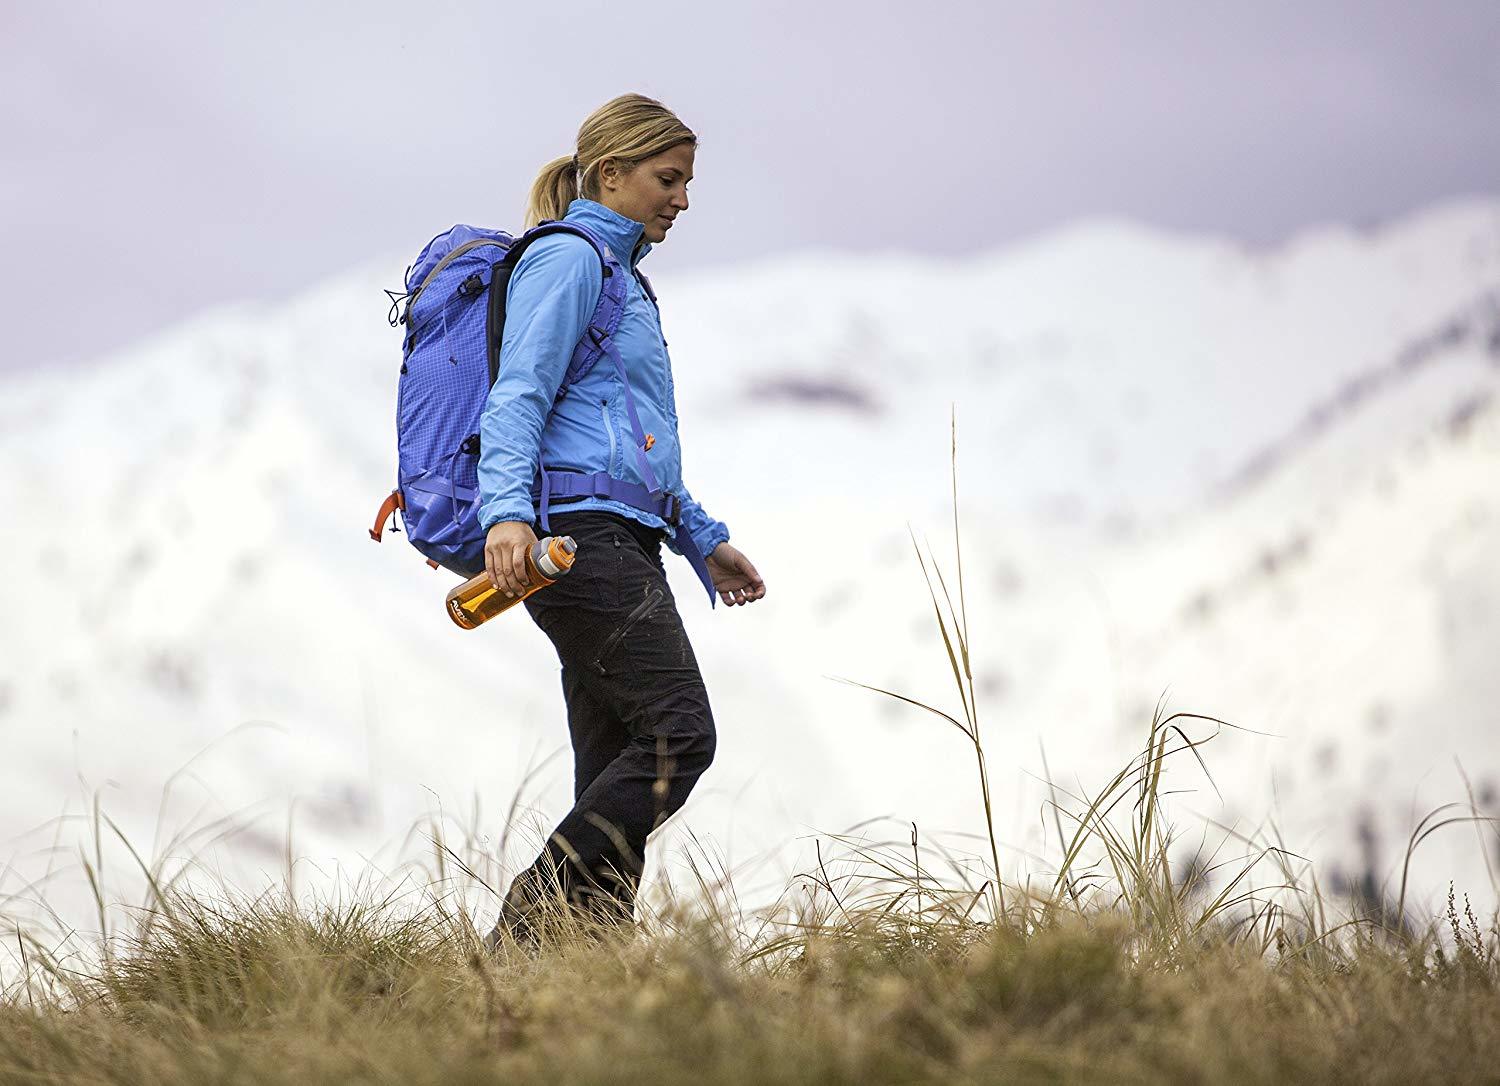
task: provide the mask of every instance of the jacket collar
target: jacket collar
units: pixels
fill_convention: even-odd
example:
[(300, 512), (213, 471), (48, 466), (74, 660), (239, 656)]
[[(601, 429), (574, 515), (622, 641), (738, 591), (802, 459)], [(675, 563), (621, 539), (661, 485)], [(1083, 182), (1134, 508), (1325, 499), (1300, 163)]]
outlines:
[(571, 202), (564, 217), (565, 221), (577, 222), (593, 230), (611, 249), (617, 259), (633, 268), (653, 247), (651, 243), (643, 242), (644, 225), (618, 213), (601, 203), (585, 198), (577, 198)]

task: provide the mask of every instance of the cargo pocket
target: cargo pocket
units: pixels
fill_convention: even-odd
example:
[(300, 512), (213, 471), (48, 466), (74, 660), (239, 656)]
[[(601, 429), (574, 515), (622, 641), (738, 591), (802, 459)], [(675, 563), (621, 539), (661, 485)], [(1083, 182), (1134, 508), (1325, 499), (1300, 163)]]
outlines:
[(591, 663), (591, 668), (599, 675), (610, 675), (607, 662), (635, 626), (655, 610), (665, 598), (665, 593), (660, 587), (652, 586), (645, 599), (630, 612), (619, 626), (605, 639), (597, 655)]

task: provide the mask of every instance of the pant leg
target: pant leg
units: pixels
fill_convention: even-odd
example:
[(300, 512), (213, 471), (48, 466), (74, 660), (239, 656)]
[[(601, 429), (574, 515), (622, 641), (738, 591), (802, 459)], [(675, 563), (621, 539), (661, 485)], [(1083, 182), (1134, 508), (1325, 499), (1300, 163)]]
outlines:
[[(535, 880), (551, 869), (560, 872), (566, 894), (580, 906), (628, 917), (643, 866), (647, 835), (684, 804), (694, 784), (712, 761), (717, 738), (706, 689), (660, 562), (660, 537), (611, 513), (585, 513), (553, 516), (553, 532), (573, 535), (580, 549), (573, 570), (556, 584), (526, 600), (529, 612), (554, 644), (564, 668), (571, 722), (576, 701), (581, 729), (607, 718), (622, 723), (629, 740), (580, 792), (526, 878)], [(609, 741), (590, 736), (585, 745), (596, 752)]]
[(560, 669), (571, 743), (574, 755), (574, 793), (575, 802), (600, 774), (621, 752), (632, 738), (627, 728), (589, 687), (586, 674), (564, 666)]

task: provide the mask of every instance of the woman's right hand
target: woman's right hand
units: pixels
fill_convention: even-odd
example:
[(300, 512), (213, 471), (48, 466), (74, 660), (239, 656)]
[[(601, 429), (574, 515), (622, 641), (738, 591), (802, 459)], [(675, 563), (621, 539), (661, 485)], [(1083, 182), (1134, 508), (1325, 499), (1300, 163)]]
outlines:
[(485, 548), (485, 565), (492, 584), (511, 598), (522, 595), (529, 586), (527, 552), (538, 541), (530, 524), (518, 521), (506, 521), (493, 524), (487, 532)]

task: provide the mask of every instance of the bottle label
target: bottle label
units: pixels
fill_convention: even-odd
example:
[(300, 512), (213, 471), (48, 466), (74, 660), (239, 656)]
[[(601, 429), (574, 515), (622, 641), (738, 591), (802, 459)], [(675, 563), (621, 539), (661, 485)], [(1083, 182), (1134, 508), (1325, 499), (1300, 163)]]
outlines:
[(475, 629), (475, 624), (470, 616), (465, 612), (457, 598), (447, 600), (447, 606), (453, 621), (465, 629)]

